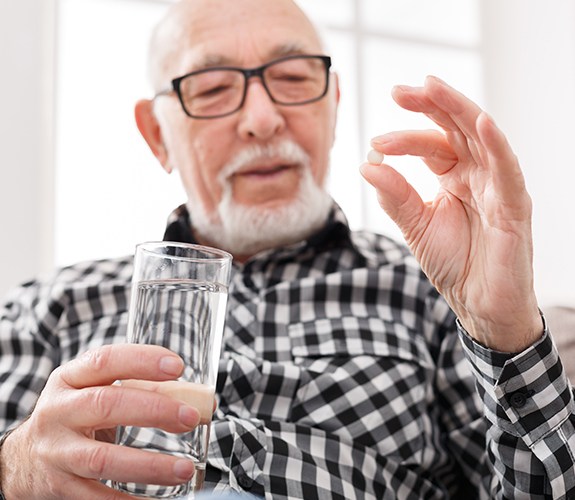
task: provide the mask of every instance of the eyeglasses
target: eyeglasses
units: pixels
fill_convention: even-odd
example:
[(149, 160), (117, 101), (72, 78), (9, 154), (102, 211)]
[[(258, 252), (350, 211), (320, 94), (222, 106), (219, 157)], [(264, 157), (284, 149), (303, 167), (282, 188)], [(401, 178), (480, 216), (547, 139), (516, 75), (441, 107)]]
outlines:
[(277, 104), (289, 106), (307, 104), (321, 99), (327, 94), (329, 79), (330, 57), (321, 55), (293, 55), (274, 60), (255, 68), (247, 69), (235, 67), (211, 67), (192, 72), (172, 80), (172, 88), (159, 92), (154, 98), (175, 92), (179, 99), (185, 113), (190, 117), (202, 119), (223, 117), (238, 111), (244, 104), (247, 92), (248, 80), (255, 76), (259, 77), (270, 99)]

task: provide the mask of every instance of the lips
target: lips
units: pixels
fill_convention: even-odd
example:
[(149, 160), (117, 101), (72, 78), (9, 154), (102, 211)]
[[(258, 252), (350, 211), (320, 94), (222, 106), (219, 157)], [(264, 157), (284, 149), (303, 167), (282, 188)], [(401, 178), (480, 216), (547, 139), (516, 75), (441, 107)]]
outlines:
[(283, 163), (272, 163), (274, 164), (260, 165), (256, 165), (248, 167), (237, 172), (233, 175), (242, 176), (263, 177), (276, 175), (297, 167), (299, 165), (293, 163), (289, 164)]
[(301, 183), (303, 164), (296, 160), (280, 156), (273, 157), (265, 156), (259, 156), (245, 163), (227, 178), (227, 183), (223, 185), (229, 188), (229, 193), (237, 204), (263, 207), (269, 207), (282, 205), (296, 196)]

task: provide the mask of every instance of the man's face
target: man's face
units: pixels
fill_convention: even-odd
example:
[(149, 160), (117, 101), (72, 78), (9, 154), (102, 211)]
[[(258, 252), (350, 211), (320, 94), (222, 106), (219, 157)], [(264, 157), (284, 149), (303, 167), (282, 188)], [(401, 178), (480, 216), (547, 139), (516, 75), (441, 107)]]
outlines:
[[(337, 84), (333, 75), (328, 95), (319, 101), (299, 106), (282, 106), (273, 103), (258, 77), (250, 79), (244, 105), (237, 113), (214, 119), (193, 119), (185, 114), (176, 96), (161, 97), (156, 100), (156, 111), (166, 152), (165, 168), (178, 170), (189, 198), (201, 206), (208, 217), (217, 222), (217, 210), (226, 186), (232, 203), (263, 210), (272, 210), (293, 202), (298, 192), (305, 166), (298, 160), (286, 162), (283, 157), (268, 157), (250, 162), (229, 175), (222, 175), (246, 149), (259, 146), (276, 146), (290, 141), (299, 146), (308, 157), (311, 176), (318, 186), (323, 186), (328, 168), (330, 150), (333, 142), (337, 102)], [(286, 55), (297, 54), (323, 54), (322, 47), (312, 26), (290, 0), (197, 0), (190, 12), (189, 21), (178, 40), (180, 49), (166, 63), (163, 76), (166, 85), (172, 78), (209, 66), (220, 65), (252, 68)]]

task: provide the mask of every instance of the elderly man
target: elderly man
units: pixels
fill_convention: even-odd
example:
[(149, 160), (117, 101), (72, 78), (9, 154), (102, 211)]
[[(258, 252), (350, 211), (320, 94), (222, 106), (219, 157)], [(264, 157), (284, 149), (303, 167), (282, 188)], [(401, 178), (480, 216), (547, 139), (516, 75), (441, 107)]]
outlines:
[[(538, 310), (532, 282), (530, 222), (531, 208), (517, 161), (492, 120), (466, 98), (435, 78), (429, 78), (421, 88), (397, 87), (393, 96), (401, 107), (429, 115), (445, 132), (396, 132), (373, 139), (373, 148), (386, 155), (419, 155), (438, 176), (443, 189), (429, 205), (388, 165), (363, 164), (361, 173), (376, 187), (383, 207), (400, 226), (421, 268), (407, 249), (381, 235), (350, 231), (343, 215), (324, 190), (339, 98), (338, 83), (315, 29), (291, 0), (188, 0), (175, 4), (153, 34), (149, 70), (157, 95), (136, 105), (137, 126), (166, 172), (178, 170), (189, 199), (171, 215), (164, 239), (206, 244), (226, 249), (235, 256), (206, 477), (207, 490), (244, 492), (268, 498), (384, 499), (473, 497), (490, 498), (572, 498), (575, 492), (573, 395)], [(193, 463), (110, 444), (107, 431), (120, 424), (160, 427), (177, 432), (193, 428), (200, 418), (194, 408), (156, 393), (110, 385), (117, 379), (169, 380), (178, 377), (183, 361), (161, 348), (123, 344), (132, 261), (128, 258), (85, 263), (58, 271), (51, 280), (28, 282), (10, 296), (0, 314), (1, 415), (3, 428), (15, 427), (3, 442), (0, 457), (1, 486), (7, 499), (116, 498), (103, 479), (177, 485), (193, 476)]]

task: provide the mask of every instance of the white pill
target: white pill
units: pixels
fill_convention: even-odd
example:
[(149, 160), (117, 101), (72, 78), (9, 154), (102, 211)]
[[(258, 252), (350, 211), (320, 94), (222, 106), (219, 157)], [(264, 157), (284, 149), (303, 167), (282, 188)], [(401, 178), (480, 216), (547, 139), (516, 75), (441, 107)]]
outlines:
[(367, 155), (367, 160), (370, 164), (379, 165), (383, 162), (384, 157), (383, 153), (380, 152), (375, 150), (370, 150)]

